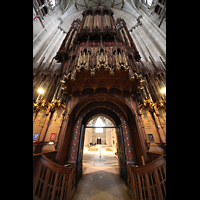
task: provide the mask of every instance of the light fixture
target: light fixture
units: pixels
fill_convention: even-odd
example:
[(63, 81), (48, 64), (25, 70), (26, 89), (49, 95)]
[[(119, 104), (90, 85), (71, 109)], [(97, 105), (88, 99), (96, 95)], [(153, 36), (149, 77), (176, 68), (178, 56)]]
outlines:
[(39, 88), (38, 91), (38, 93), (43, 94), (44, 92), (45, 91), (41, 88)]
[(164, 93), (162, 94), (166, 93), (166, 88), (162, 88), (161, 91), (161, 93)]

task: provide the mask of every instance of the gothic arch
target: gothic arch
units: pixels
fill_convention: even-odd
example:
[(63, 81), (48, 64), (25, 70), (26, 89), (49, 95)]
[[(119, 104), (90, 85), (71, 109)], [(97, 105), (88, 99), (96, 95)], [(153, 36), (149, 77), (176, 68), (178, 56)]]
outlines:
[(130, 132), (132, 132), (128, 129), (127, 120), (121, 109), (114, 104), (110, 102), (96, 101), (97, 102), (90, 103), (83, 107), (75, 119), (76, 123), (75, 128), (72, 128), (71, 135), (74, 136), (70, 138), (70, 140), (71, 146), (69, 143), (68, 154), (68, 159), (72, 161), (75, 161), (77, 156), (78, 151), (78, 147), (80, 136), (81, 125), (85, 126), (87, 121), (93, 116), (100, 113), (108, 116), (114, 120), (116, 125), (118, 126), (121, 124), (122, 126), (124, 138), (127, 161), (133, 162), (132, 150), (132, 146), (130, 143)]
[(127, 120), (126, 120), (124, 115), (120, 109), (117, 106), (110, 102), (106, 102), (98, 101), (100, 102), (95, 102), (87, 104), (79, 113), (76, 119), (76, 123), (72, 129), (69, 145), (67, 158), (71, 161), (75, 161), (76, 171), (77, 176), (76, 179), (76, 184), (77, 183), (82, 173), (82, 165), (83, 147), (85, 131), (84, 127), (89, 119), (97, 114), (102, 114), (107, 116), (113, 120), (119, 127), (117, 130), (117, 135), (119, 151), (119, 158), (120, 174), (122, 178), (126, 181), (127, 179), (127, 169), (126, 164), (127, 162), (131, 162), (136, 161), (135, 150), (132, 143), (131, 142), (130, 135), (130, 131), (128, 127)]
[[(85, 125), (88, 119), (97, 114), (101, 113), (109, 116), (114, 120), (116, 125), (119, 126), (121, 123), (124, 138), (125, 152), (126, 152), (127, 162), (138, 163), (136, 164), (142, 165), (141, 156), (147, 157), (146, 152), (146, 146), (144, 142), (141, 138), (140, 128), (138, 128), (138, 119), (136, 119), (136, 111), (131, 107), (132, 103), (127, 104), (128, 98), (126, 101), (126, 97), (122, 97), (116, 94), (117, 95), (106, 93), (95, 93), (92, 95), (82, 95), (72, 96), (66, 104), (65, 110), (66, 114), (65, 115), (66, 125), (62, 125), (57, 146), (58, 153), (56, 159), (58, 163), (63, 164), (68, 161), (76, 161), (78, 150), (78, 143), (82, 124)], [(72, 146), (73, 143), (74, 149)], [(75, 142), (72, 140), (76, 140)]]
[[(101, 113), (101, 117), (102, 116), (106, 118), (112, 122), (115, 127), (116, 125), (116, 124), (114, 120), (109, 116), (105, 114)], [(86, 124), (86, 127), (88, 123), (94, 118), (99, 116), (99, 114), (97, 114), (92, 116), (87, 120), (88, 121), (84, 124)]]
[(135, 116), (137, 111), (136, 110), (134, 107), (132, 102), (134, 101), (135, 103), (135, 100), (131, 100), (130, 98), (134, 98), (129, 96), (131, 95), (126, 95), (126, 93), (122, 96), (119, 90), (115, 90), (108, 92), (106, 92), (106, 90), (103, 92), (94, 92), (93, 94), (89, 93), (89, 95), (86, 93), (81, 95), (73, 96), (68, 104), (70, 103), (70, 105), (67, 105), (67, 114), (71, 115), (75, 108), (77, 109), (76, 111), (75, 118), (77, 118), (78, 114), (83, 107), (87, 106), (87, 105), (96, 101), (100, 101), (104, 102), (108, 101), (114, 104), (121, 109), (121, 110), (126, 117), (126, 119), (128, 119), (127, 114), (127, 109), (130, 109), (131, 113), (132, 111), (133, 116)]

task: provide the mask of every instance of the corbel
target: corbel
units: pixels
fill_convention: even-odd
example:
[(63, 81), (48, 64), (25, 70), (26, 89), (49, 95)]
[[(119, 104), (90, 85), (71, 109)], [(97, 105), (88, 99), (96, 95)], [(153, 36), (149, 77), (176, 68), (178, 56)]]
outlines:
[(96, 72), (95, 68), (95, 67), (91, 69), (90, 72), (91, 76), (94, 76), (95, 74), (95, 70)]
[(51, 107), (49, 112), (52, 112), (57, 109), (64, 109), (65, 105), (60, 102), (62, 101), (58, 99), (54, 99), (51, 103)]
[(40, 110), (45, 108), (48, 107), (48, 104), (45, 99), (40, 98), (34, 103), (33, 112), (39, 112)]
[(142, 110), (143, 109), (144, 109), (148, 111), (154, 112), (154, 109), (155, 103), (150, 100), (151, 99), (147, 99), (143, 101), (144, 102), (139, 105), (141, 112)]
[(109, 70), (111, 76), (115, 75), (114, 74), (114, 69), (110, 67)]
[(76, 71), (77, 73), (76, 69), (74, 69), (71, 74), (71, 78), (69, 78), (73, 81), (77, 80), (76, 79)]
[(156, 101), (156, 105), (159, 109), (163, 110), (166, 110), (166, 99), (163, 99), (159, 100), (157, 103)]

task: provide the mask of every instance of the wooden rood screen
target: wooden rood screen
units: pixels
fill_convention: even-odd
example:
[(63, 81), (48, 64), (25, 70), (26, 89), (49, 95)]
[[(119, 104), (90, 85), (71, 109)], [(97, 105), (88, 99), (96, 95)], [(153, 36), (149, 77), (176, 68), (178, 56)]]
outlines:
[(140, 200), (165, 200), (166, 198), (166, 162), (163, 156), (158, 158), (150, 163), (143, 166), (138, 167), (134, 167), (130, 165), (128, 165), (129, 180), (129, 186), (131, 190), (133, 198), (133, 199)]
[(41, 157), (38, 163), (34, 172), (33, 183), (33, 199), (38, 200), (44, 200), (42, 199), (49, 200), (58, 200), (56, 199), (62, 200), (60, 199), (66, 200), (70, 199), (72, 184), (73, 172), (73, 168), (71, 167), (65, 167), (57, 164), (50, 160), (45, 156), (41, 154)]

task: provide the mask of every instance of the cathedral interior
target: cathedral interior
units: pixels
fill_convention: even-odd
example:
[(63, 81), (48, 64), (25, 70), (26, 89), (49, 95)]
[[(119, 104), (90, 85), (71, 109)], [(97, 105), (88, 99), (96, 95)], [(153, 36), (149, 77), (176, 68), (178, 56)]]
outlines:
[[(132, 199), (136, 200), (147, 199), (166, 199), (166, 0), (39, 0), (33, 0), (33, 199), (67, 199)], [(88, 174), (93, 175), (88, 170), (90, 165), (96, 170), (96, 174), (91, 178), (94, 182), (90, 182), (89, 192), (81, 192), (90, 179), (85, 180)], [(100, 184), (98, 194), (96, 190), (91, 190), (92, 186)], [(102, 172), (102, 168), (109, 164), (109, 172)], [(111, 188), (120, 181), (121, 187), (117, 189)], [(103, 184), (110, 186), (108, 190), (104, 188), (100, 189)], [(126, 188), (123, 194), (119, 193), (120, 188)], [(101, 172), (99, 180), (95, 177)], [(114, 175), (110, 176), (114, 170)]]

